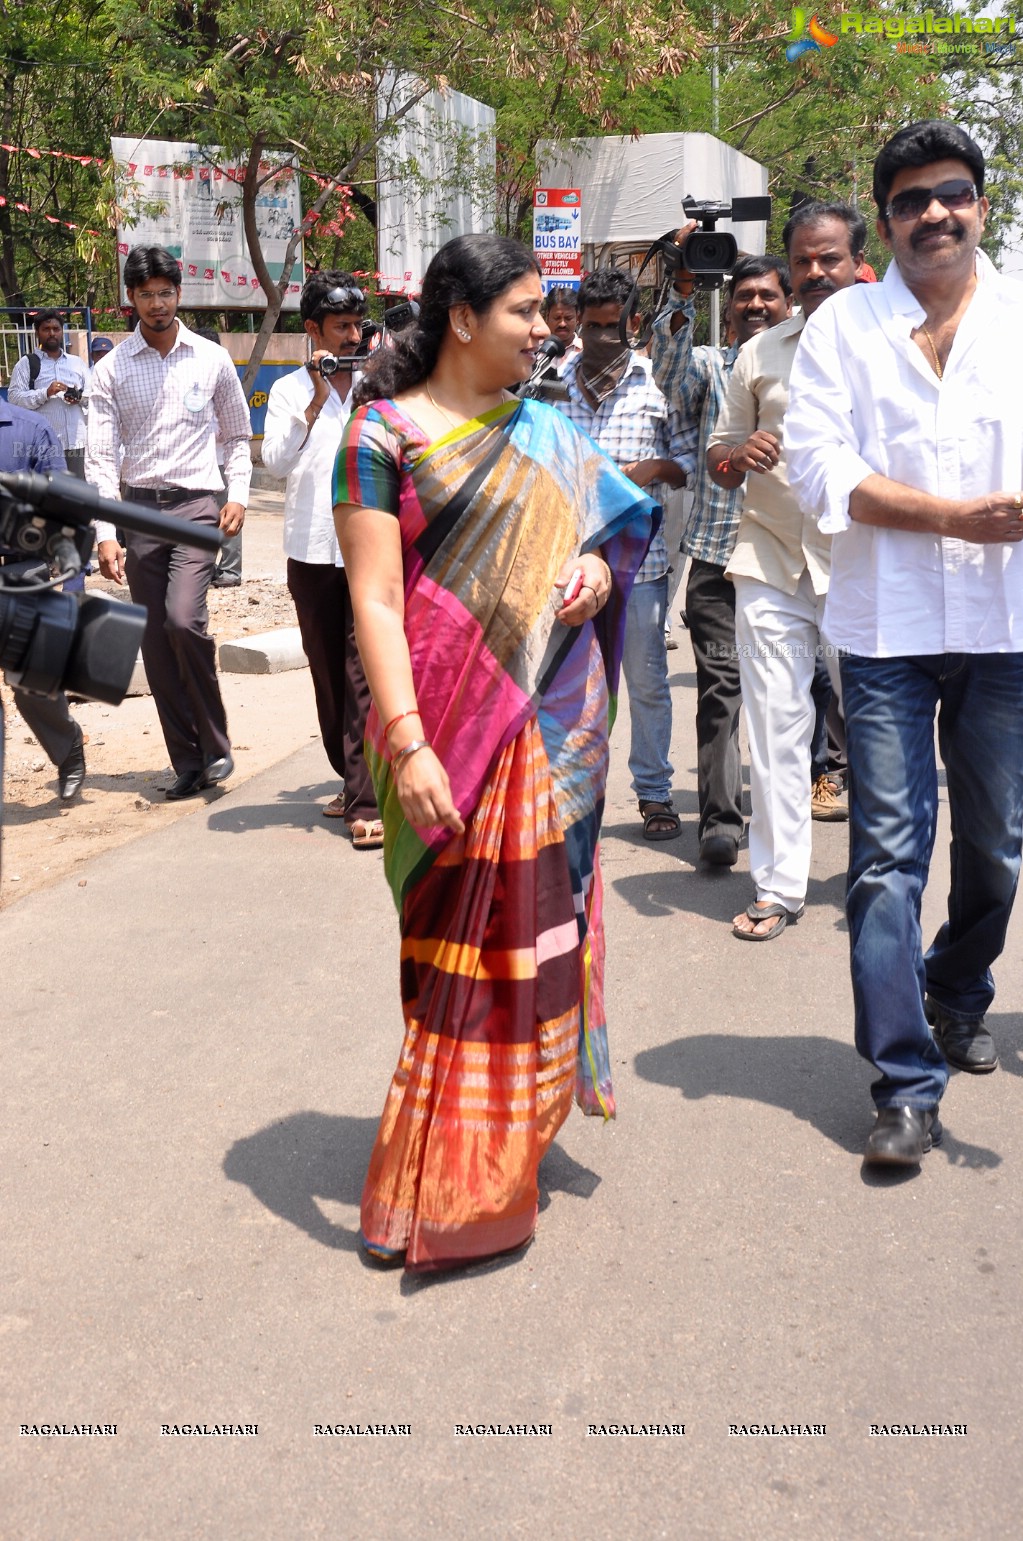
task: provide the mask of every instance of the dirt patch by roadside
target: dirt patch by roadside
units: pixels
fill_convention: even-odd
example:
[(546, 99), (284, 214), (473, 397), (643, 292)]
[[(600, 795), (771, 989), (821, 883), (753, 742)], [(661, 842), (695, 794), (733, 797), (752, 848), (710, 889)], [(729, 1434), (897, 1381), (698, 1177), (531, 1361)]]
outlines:
[[(204, 804), (228, 794), (244, 780), (280, 760), (319, 733), (309, 672), (303, 669), (276, 675), (221, 675), (237, 772), (225, 787), (181, 803), (166, 803), (161, 792), (173, 778), (152, 697), (130, 698), (117, 708), (94, 702), (73, 702), (70, 709), (86, 735), (87, 778), (81, 795), (67, 808), (59, 803), (55, 770), (18, 714), (10, 690), (0, 683), (6, 720), (6, 754), (0, 907), (65, 875), (91, 857), (162, 826), (166, 821), (201, 810)], [(296, 624), (293, 602), (284, 582), (275, 576), (246, 579), (238, 589), (210, 589), (210, 628), (218, 643)], [(87, 587), (111, 593), (115, 586), (95, 577)]]

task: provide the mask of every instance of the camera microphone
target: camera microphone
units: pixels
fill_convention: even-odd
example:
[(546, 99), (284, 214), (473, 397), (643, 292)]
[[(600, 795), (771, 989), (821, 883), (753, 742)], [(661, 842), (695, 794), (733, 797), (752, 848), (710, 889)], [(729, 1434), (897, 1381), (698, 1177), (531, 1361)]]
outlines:
[[(56, 473), (15, 472), (0, 474), (0, 487), (17, 500), (32, 507), (50, 520), (57, 528), (48, 532), (51, 537), (63, 527), (91, 527), (93, 519), (99, 519), (173, 543), (215, 552), (221, 549), (223, 541), (219, 531), (183, 520), (149, 507), (142, 507), (126, 500), (118, 501), (102, 498), (94, 487), (70, 475)], [(41, 539), (43, 533), (37, 525), (31, 525), (33, 539)], [(25, 542), (13, 543), (21, 550)], [(37, 543), (31, 554), (41, 547)]]
[(537, 364), (547, 360), (553, 360), (563, 357), (566, 351), (566, 344), (552, 334), (546, 338), (537, 350)]

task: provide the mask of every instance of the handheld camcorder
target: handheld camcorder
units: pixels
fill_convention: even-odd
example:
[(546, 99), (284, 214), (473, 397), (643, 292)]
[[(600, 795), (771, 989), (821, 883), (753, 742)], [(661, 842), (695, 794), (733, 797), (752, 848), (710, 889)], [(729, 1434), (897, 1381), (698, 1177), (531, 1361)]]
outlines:
[(734, 223), (770, 221), (772, 202), (769, 196), (737, 197), (730, 203), (715, 201), (698, 201), (686, 196), (681, 203), (687, 220), (698, 220), (703, 228), (690, 234), (681, 248), (674, 243), (674, 232), (670, 232), (656, 244), (670, 268), (682, 267), (693, 274), (695, 287), (705, 290), (719, 290), (738, 259), (738, 245), (733, 235), (715, 230), (716, 221), (728, 219)]
[(311, 362), (305, 366), (312, 373), (318, 373), (325, 378), (330, 378), (340, 371), (347, 371), (356, 366), (365, 365), (372, 350), (373, 339), (377, 338), (376, 347), (387, 345), (388, 336), (400, 332), (419, 317), (419, 304), (414, 301), (403, 301), (385, 310), (382, 325), (367, 317), (362, 321), (362, 338), (354, 355), (342, 356), (327, 355), (316, 362)]
[(84, 697), (117, 706), (127, 692), (146, 621), (146, 608), (92, 593), (80, 605), (73, 594), (55, 592), (56, 586), (77, 575), (91, 556), (94, 539), (93, 519), (99, 518), (172, 544), (183, 544), (215, 552), (224, 544), (220, 533), (132, 503), (102, 499), (93, 487), (67, 474), (0, 473), (0, 545), (8, 554), (0, 568), (0, 664), (9, 684), (52, 698), (64, 687)]

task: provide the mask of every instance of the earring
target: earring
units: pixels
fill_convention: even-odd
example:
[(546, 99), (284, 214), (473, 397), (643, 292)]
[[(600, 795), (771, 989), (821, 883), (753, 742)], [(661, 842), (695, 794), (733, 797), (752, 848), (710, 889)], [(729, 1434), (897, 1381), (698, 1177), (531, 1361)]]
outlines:
[(471, 342), (471, 334), (468, 332), (460, 328), (456, 328), (456, 334), (463, 342)]

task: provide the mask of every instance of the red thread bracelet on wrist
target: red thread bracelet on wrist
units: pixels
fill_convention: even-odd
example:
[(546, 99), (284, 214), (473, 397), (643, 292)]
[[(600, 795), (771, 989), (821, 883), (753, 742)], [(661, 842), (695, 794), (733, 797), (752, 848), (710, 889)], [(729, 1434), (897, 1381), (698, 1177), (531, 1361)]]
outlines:
[(401, 712), (391, 719), (383, 729), (383, 735), (386, 739), (393, 728), (395, 726), (406, 717), (414, 715), (419, 716), (420, 714), (418, 709), (408, 709)]
[(729, 452), (729, 456), (717, 463), (716, 469), (719, 474), (726, 474), (735, 470), (731, 462), (731, 455)]

